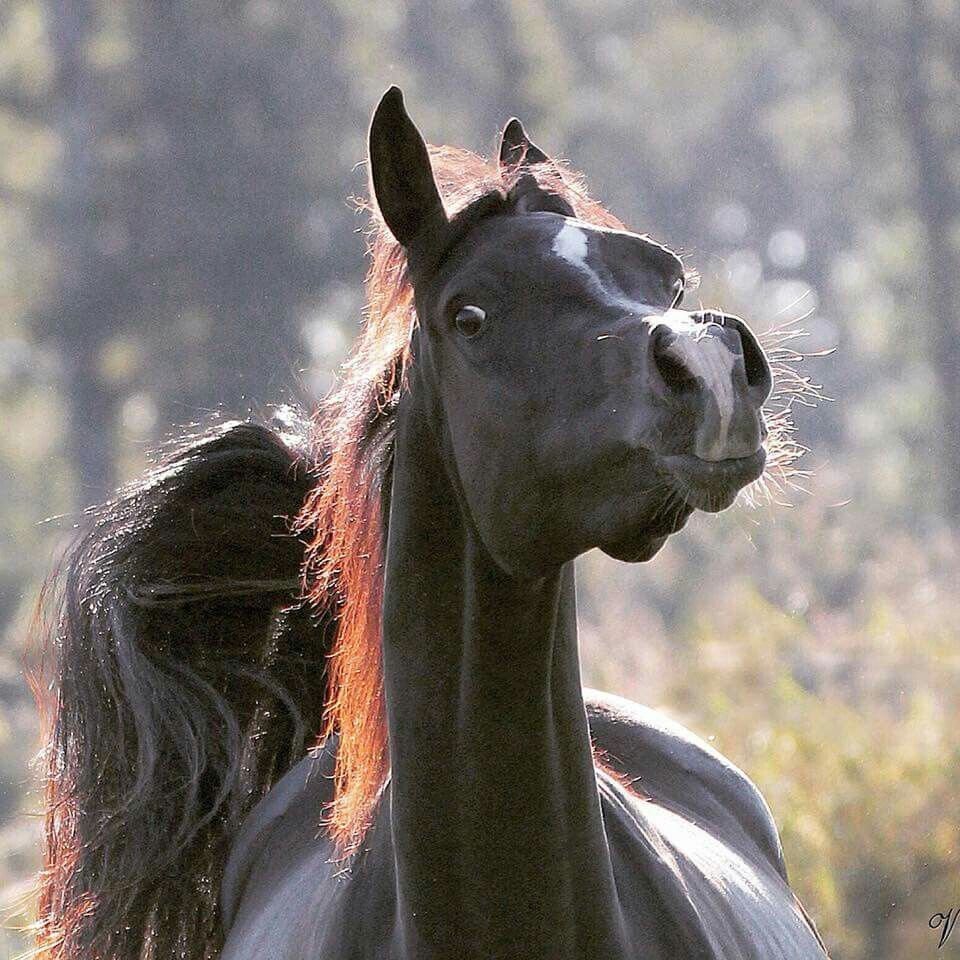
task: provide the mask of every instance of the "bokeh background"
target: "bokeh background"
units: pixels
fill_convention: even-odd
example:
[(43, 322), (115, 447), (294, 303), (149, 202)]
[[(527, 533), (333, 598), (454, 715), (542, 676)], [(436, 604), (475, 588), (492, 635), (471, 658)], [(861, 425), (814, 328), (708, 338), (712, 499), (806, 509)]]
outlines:
[(807, 473), (765, 505), (741, 505), (716, 518), (698, 515), (650, 565), (624, 566), (592, 555), (580, 564), (584, 655), (589, 681), (654, 705), (687, 723), (749, 772), (774, 808), (793, 880), (838, 960), (960, 956), (960, 932), (938, 952), (930, 915), (960, 904), (960, 588), (957, 527), (960, 520), (960, 11), (955, 0), (780, 0), (771, 3), (601, 0), (3, 0), (0, 9), (0, 913), (0, 957), (22, 950), (39, 847), (39, 786), (28, 762), (38, 749), (38, 722), (24, 674), (37, 655), (28, 628), (40, 583), (88, 505), (141, 468), (151, 447), (182, 425), (220, 411), (242, 417), (286, 400), (308, 405), (327, 390), (360, 319), (364, 238), (348, 196), (364, 192), (364, 138), (370, 111), (387, 83), (398, 82), (428, 138), (490, 152), (502, 122), (518, 113), (538, 143), (584, 170), (594, 193), (633, 226), (677, 247), (704, 277), (696, 298), (741, 313), (760, 330), (799, 320), (806, 372), (833, 401), (794, 409)]

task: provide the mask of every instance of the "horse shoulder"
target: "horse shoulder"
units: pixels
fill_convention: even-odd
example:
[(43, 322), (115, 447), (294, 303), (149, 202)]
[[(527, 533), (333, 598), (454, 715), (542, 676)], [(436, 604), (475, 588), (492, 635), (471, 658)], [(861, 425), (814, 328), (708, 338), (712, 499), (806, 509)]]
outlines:
[[(327, 744), (320, 750), (305, 757), (288, 771), (247, 815), (230, 851), (221, 886), (220, 896), (221, 912), (225, 928), (229, 929), (235, 918), (242, 899), (252, 879), (262, 882), (264, 877), (260, 875), (264, 859), (269, 860), (273, 870), (282, 870), (282, 848), (289, 845), (276, 843), (278, 830), (286, 835), (287, 842), (299, 836), (305, 825), (308, 833), (307, 840), (316, 840), (325, 807), (332, 798), (332, 779), (335, 745)], [(298, 829), (290, 830), (290, 820), (298, 824)]]
[(697, 736), (680, 724), (649, 708), (610, 694), (587, 690), (585, 694), (591, 734), (601, 761), (629, 783), (634, 791), (720, 834), (748, 856), (759, 854), (786, 881), (786, 872), (779, 836), (769, 808), (758, 789), (743, 772)]
[(322, 827), (325, 811), (333, 796), (333, 775), (337, 744), (335, 735), (319, 750), (293, 767), (249, 814), (230, 853), (220, 896), (225, 938), (222, 960), (247, 960), (268, 956), (275, 960), (320, 960), (325, 957), (346, 960), (369, 957), (369, 945), (378, 945), (378, 956), (396, 956), (396, 915), (394, 853), (389, 827), (389, 803), (381, 804), (360, 850), (345, 859), (339, 855)]

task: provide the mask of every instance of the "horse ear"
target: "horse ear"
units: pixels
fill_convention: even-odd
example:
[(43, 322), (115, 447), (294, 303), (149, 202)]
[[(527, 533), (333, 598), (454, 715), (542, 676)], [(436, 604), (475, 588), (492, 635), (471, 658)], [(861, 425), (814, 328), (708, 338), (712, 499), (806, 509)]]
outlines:
[(532, 164), (549, 162), (548, 155), (528, 138), (520, 121), (514, 117), (508, 121), (502, 133), (499, 155), (499, 163), (501, 167), (527, 166)]
[(392, 85), (383, 95), (373, 115), (369, 135), (369, 158), (373, 192), (384, 221), (398, 242), (406, 248), (426, 229), (446, 223), (445, 213), (433, 175), (427, 148), (422, 136), (406, 112), (401, 89)]

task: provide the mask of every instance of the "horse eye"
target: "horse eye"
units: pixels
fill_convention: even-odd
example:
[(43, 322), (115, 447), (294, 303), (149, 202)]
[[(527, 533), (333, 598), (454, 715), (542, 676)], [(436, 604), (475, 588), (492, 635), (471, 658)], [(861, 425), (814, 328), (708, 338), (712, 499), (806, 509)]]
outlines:
[(461, 308), (456, 314), (454, 322), (456, 329), (464, 338), (471, 339), (477, 337), (484, 329), (486, 325), (486, 312), (477, 306), (469, 305)]

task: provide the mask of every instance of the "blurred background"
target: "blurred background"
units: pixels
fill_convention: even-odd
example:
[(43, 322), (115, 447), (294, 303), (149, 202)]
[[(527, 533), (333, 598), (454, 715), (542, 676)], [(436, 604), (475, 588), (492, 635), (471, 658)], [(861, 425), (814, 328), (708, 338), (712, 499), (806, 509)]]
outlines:
[[(31, 875), (38, 865), (40, 792), (30, 761), (38, 747), (38, 721), (24, 675), (36, 655), (27, 631), (40, 583), (88, 506), (141, 468), (150, 449), (180, 426), (219, 411), (241, 417), (286, 400), (309, 405), (327, 390), (360, 321), (364, 243), (348, 196), (364, 192), (364, 138), (371, 109), (388, 82), (403, 85), (411, 112), (429, 138), (490, 153), (502, 122), (518, 113), (540, 145), (584, 170), (593, 192), (630, 225), (676, 247), (704, 276), (697, 298), (742, 314), (760, 330), (795, 321), (807, 332), (805, 371), (835, 401), (794, 409), (808, 474), (768, 504), (695, 517), (650, 565), (628, 566), (590, 555), (580, 570), (585, 668), (590, 682), (664, 709), (705, 737), (758, 781), (779, 823), (792, 879), (838, 960), (933, 957), (940, 937), (927, 920), (960, 903), (960, 592), (957, 527), (960, 522), (960, 11), (955, 0), (793, 0), (768, 3), (599, 0), (150, 0), (2, 0), (0, 15), (0, 915), (0, 957), (11, 958), (27, 945)], [(938, 954), (960, 956), (960, 932)]]

